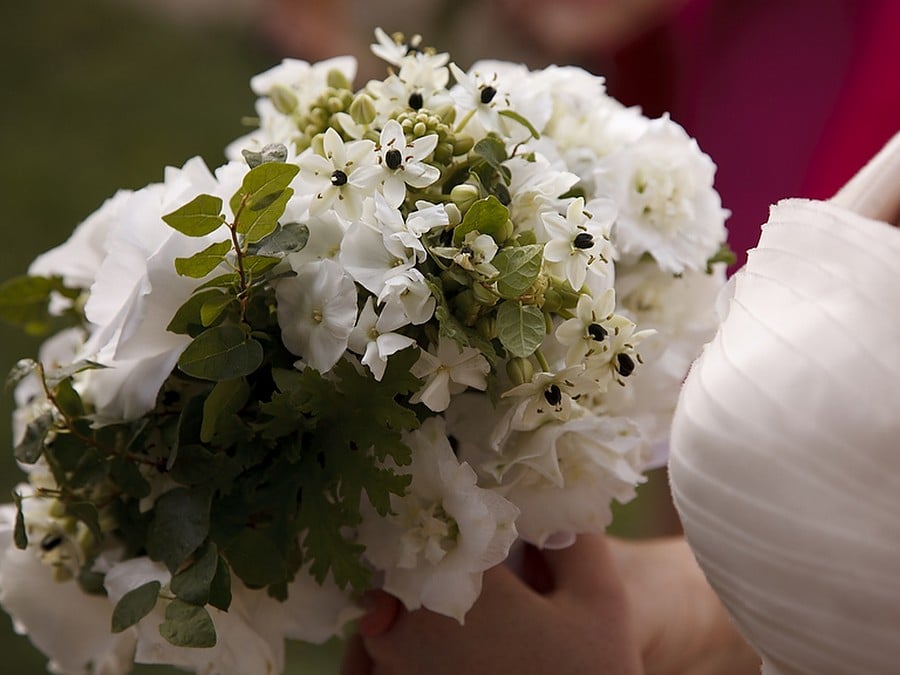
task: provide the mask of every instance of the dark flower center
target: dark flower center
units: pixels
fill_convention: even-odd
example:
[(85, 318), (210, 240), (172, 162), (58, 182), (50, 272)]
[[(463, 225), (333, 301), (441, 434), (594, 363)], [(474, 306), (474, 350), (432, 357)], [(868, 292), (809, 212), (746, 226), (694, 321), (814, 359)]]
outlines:
[(635, 362), (627, 353), (619, 353), (616, 358), (617, 360), (617, 369), (620, 375), (627, 377), (633, 373), (635, 368)]
[(593, 236), (589, 233), (585, 232), (581, 232), (574, 237), (573, 244), (577, 249), (588, 249), (594, 246), (594, 240)]
[(50, 533), (52, 534), (45, 535), (40, 544), (41, 549), (46, 552), (52, 551), (62, 543), (63, 539), (60, 535)]
[(422, 94), (418, 92), (413, 92), (409, 97), (408, 101), (409, 107), (414, 110), (418, 110), (422, 108), (424, 104), (424, 102)]
[(592, 339), (596, 341), (601, 342), (605, 339), (607, 335), (607, 331), (600, 325), (596, 323), (593, 323), (588, 326), (587, 330)]
[(559, 388), (556, 384), (553, 384), (544, 391), (544, 396), (549, 405), (554, 406), (554, 407), (559, 406), (562, 400), (562, 394)]
[(345, 172), (340, 170), (336, 170), (331, 174), (331, 179), (332, 185), (339, 187), (344, 185), (348, 182), (348, 178)]
[(384, 157), (386, 165), (392, 170), (398, 169), (402, 164), (402, 155), (400, 151), (396, 149), (391, 149), (386, 152)]
[(481, 103), (486, 104), (490, 103), (493, 100), (497, 93), (497, 89), (489, 85), (482, 88), (480, 92), (480, 99)]

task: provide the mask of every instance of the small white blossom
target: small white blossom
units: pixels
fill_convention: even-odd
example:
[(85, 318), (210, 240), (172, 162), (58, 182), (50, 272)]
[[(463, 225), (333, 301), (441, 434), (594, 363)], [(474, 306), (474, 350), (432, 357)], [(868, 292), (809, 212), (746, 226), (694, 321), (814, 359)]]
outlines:
[(450, 447), (442, 419), (431, 417), (404, 439), (414, 452), (409, 471), (413, 479), (404, 497), (392, 495), (391, 504), (394, 515), (379, 517), (371, 508), (364, 511), (364, 518), (359, 528), (359, 541), (366, 546), (366, 557), (378, 568), (384, 571), (384, 589), (399, 598), (410, 611), (422, 607), (455, 618), (461, 623), (480, 593), (483, 572), (503, 560), (516, 537), (515, 520), (518, 510), (495, 492), (477, 486), (476, 474), (469, 465), (459, 463)]
[(421, 353), (411, 372), (420, 379), (425, 379), (425, 383), (420, 391), (416, 392), (411, 399), (412, 403), (422, 402), (433, 411), (438, 412), (445, 410), (449, 405), (452, 394), (457, 394), (468, 388), (484, 391), (487, 387), (486, 375), (490, 372), (490, 365), (479, 350), (469, 347), (462, 347), (449, 338), (440, 337), (436, 350)]
[(361, 362), (369, 368), (377, 381), (382, 380), (389, 356), (416, 343), (412, 338), (393, 332), (409, 323), (405, 315), (397, 306), (388, 307), (379, 314), (375, 312), (373, 298), (369, 296), (361, 312), (356, 326), (350, 335), (349, 346), (356, 354), (363, 354)]
[(615, 290), (609, 289), (595, 299), (585, 293), (579, 296), (575, 310), (575, 316), (564, 321), (556, 330), (556, 336), (560, 343), (569, 347), (566, 357), (566, 363), (570, 366), (583, 363), (586, 357), (597, 352), (604, 352), (610, 350), (611, 342), (608, 336), (615, 329), (610, 323), (615, 311)]
[(474, 272), (487, 279), (492, 279), (500, 273), (491, 262), (499, 249), (493, 238), (489, 235), (479, 233), (476, 229), (466, 233), (459, 247), (436, 247), (432, 249), (433, 253), (438, 256), (452, 261), (467, 271)]
[(353, 281), (335, 261), (323, 260), (304, 265), (295, 271), (296, 275), (279, 281), (276, 288), (277, 314), (285, 346), (294, 354), (299, 356), (310, 366), (323, 373), (329, 371), (340, 358), (346, 349), (357, 317), (356, 290)]
[(596, 200), (591, 203), (591, 212), (586, 212), (583, 198), (578, 197), (569, 204), (565, 219), (556, 213), (546, 213), (541, 216), (550, 239), (544, 248), (544, 258), (550, 264), (550, 270), (568, 281), (573, 289), (578, 290), (583, 286), (588, 271), (603, 276), (611, 275), (612, 248), (609, 242), (609, 231), (616, 214), (615, 204), (610, 200)]
[(436, 301), (422, 273), (418, 269), (412, 268), (386, 279), (382, 292), (378, 297), (378, 301), (388, 306), (399, 306), (409, 323), (416, 325), (420, 325), (430, 320), (434, 314), (436, 306)]
[(494, 439), (495, 444), (511, 430), (531, 430), (551, 420), (566, 421), (572, 416), (574, 400), (591, 388), (592, 383), (584, 378), (584, 365), (579, 364), (562, 369), (557, 372), (536, 372), (531, 381), (514, 387), (504, 392), (501, 398), (514, 400), (514, 407), (507, 413), (506, 422), (498, 427), (499, 435)]

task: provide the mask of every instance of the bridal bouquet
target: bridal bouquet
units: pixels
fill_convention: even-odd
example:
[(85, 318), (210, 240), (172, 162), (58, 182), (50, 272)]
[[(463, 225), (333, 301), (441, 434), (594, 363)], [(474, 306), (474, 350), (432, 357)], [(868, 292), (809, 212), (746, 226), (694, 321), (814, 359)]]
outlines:
[(442, 54), (378, 31), (374, 52), (389, 63), (388, 76), (354, 91), (355, 61), (344, 57), (313, 64), (291, 59), (254, 78), (259, 126), (228, 149), (229, 161), (211, 173), (199, 158), (167, 170), (162, 183), (116, 194), (76, 229), (68, 241), (36, 259), (27, 274), (0, 287), (0, 316), (33, 332), (51, 332), (36, 360), (21, 360), (15, 370), (15, 456), (29, 476), (0, 514), (0, 602), (60, 673), (123, 673), (135, 662), (172, 664), (205, 673), (274, 673), (283, 669), (283, 638), (323, 642), (361, 613), (356, 601), (364, 589), (382, 587), (405, 602), (462, 620), (480, 592), (482, 571), (503, 561), (517, 537), (540, 546), (566, 546), (578, 532), (600, 531), (610, 522), (610, 500), (627, 501), (662, 445), (686, 368), (716, 327), (712, 301), (723, 280), (724, 211), (713, 186), (714, 164), (669, 118), (651, 120), (609, 98), (600, 79), (572, 66), (533, 71), (511, 63), (481, 62), (465, 73)]

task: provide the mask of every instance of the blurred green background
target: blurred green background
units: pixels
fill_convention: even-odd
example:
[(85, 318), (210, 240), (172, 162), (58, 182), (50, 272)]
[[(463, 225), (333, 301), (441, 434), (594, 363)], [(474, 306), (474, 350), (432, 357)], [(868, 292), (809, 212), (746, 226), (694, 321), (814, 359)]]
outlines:
[[(212, 168), (222, 163), (224, 145), (244, 132), (240, 118), (253, 112), (253, 96), (249, 88), (249, 77), (281, 60), (261, 39), (253, 20), (186, 22), (150, 13), (133, 5), (109, 0), (34, 0), (5, 4), (0, 30), (0, 142), (0, 194), (3, 210), (0, 281), (24, 273), (33, 257), (64, 240), (73, 228), (119, 188), (138, 188), (161, 179), (165, 165), (178, 165), (199, 153)], [(636, 505), (619, 512), (616, 531), (649, 534), (671, 529), (669, 516), (651, 515), (667, 500), (664, 477), (657, 473)], [(26, 638), (14, 635), (9, 618), (0, 612), (0, 672), (18, 675), (45, 673), (45, 658), (33, 649)], [(336, 673), (341, 644), (334, 642), (323, 649), (289, 645), (288, 673)], [(4, 392), (0, 408), (0, 501), (8, 501), (11, 488), (21, 479), (10, 449), (11, 392)], [(4, 376), (19, 358), (36, 355), (38, 342), (0, 324), (0, 375)], [(136, 673), (169, 673), (171, 669), (138, 667)]]

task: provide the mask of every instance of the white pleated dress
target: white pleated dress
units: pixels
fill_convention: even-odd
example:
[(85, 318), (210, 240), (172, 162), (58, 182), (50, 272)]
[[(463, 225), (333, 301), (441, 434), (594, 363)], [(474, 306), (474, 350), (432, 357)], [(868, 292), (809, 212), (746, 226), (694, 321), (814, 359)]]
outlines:
[(832, 201), (786, 200), (773, 207), (757, 248), (750, 253), (746, 265), (730, 282), (731, 297), (722, 301), (724, 319), (717, 335), (691, 369), (680, 399), (672, 431), (670, 470), (673, 496), (695, 556), (744, 635), (763, 657), (764, 673), (869, 674), (900, 673), (900, 228), (891, 226), (900, 211), (900, 135)]

